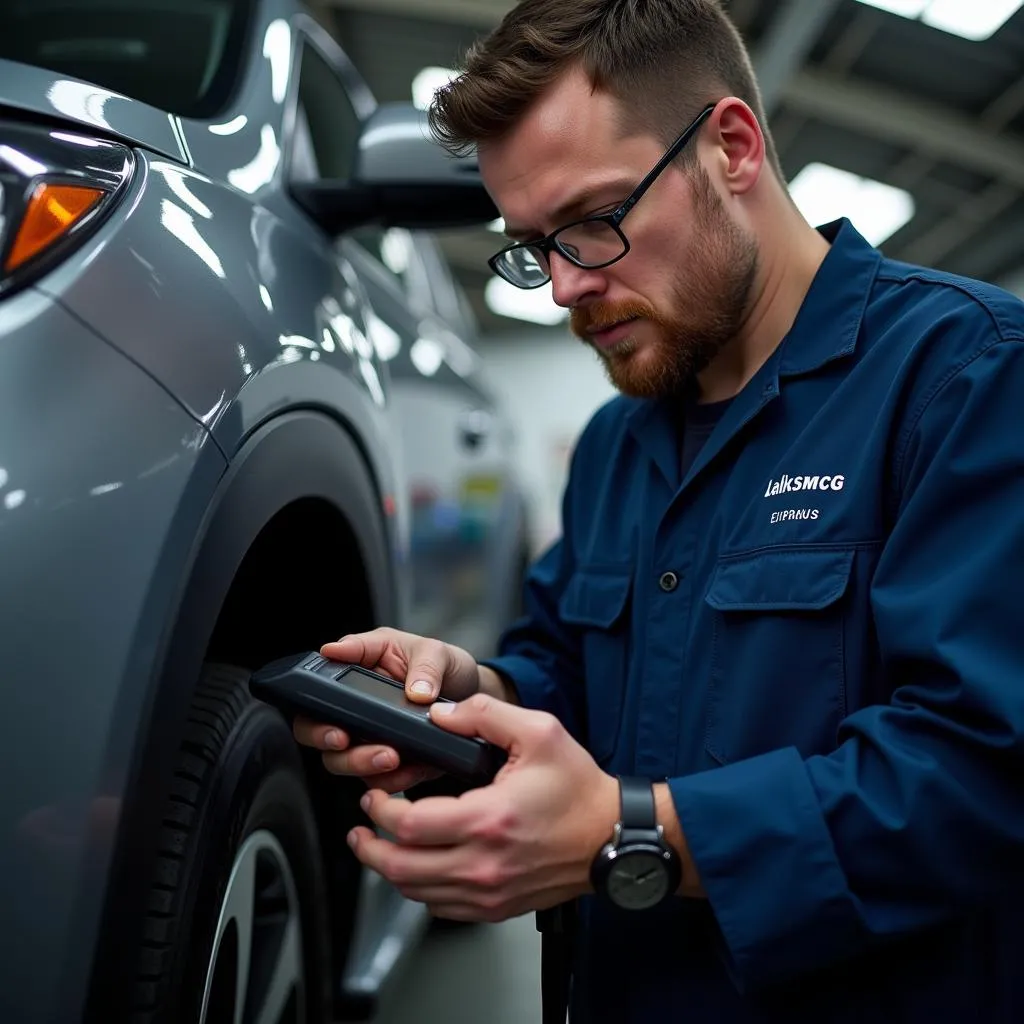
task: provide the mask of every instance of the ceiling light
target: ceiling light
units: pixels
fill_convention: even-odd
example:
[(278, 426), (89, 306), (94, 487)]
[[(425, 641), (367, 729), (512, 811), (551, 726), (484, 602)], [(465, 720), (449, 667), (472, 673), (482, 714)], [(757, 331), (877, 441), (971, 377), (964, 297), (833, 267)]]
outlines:
[(910, 19), (917, 19), (930, 26), (972, 41), (980, 41), (990, 37), (1009, 20), (1012, 15), (1024, 5), (1024, 0), (860, 0), (860, 2)]
[(437, 373), (444, 361), (444, 350), (435, 340), (423, 337), (419, 337), (411, 347), (409, 355), (414, 366), (423, 376), (432, 377)]
[(414, 77), (412, 84), (412, 93), (414, 105), (421, 110), (427, 110), (430, 106), (436, 91), (445, 86), (459, 74), (456, 70), (447, 68), (432, 66), (423, 69)]
[(519, 289), (501, 278), (494, 277), (488, 283), (485, 289), (485, 300), (491, 311), (498, 315), (547, 326), (554, 326), (563, 322), (568, 316), (568, 311), (554, 303), (550, 284), (540, 288), (529, 290)]
[(907, 18), (918, 18), (928, 6), (931, 0), (860, 0), (860, 2)]
[(846, 216), (871, 245), (878, 246), (911, 220), (915, 212), (914, 199), (906, 191), (820, 163), (811, 163), (804, 168), (791, 183), (789, 190), (796, 205), (811, 224), (818, 226)]
[(982, 2), (965, 3), (961, 0), (934, 0), (921, 18), (925, 23), (942, 30), (959, 35), (974, 42), (990, 38), (1024, 4), (1024, 0), (989, 0)]

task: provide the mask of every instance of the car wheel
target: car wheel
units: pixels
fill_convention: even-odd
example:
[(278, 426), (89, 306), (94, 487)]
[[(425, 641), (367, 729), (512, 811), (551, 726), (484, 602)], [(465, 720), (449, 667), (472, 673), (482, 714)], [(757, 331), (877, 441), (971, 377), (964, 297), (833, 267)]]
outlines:
[(297, 747), (281, 714), (249, 697), (247, 671), (212, 665), (205, 670), (191, 708), (170, 792), (166, 798), (156, 873), (149, 896), (144, 940), (137, 979), (134, 1024), (320, 1024), (329, 1019), (330, 994), (327, 901), (317, 830)]

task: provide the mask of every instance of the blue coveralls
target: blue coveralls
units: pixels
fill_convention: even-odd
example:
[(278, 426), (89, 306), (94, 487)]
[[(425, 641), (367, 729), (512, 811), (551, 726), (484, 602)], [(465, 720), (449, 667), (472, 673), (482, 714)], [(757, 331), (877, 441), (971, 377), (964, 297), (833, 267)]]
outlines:
[(573, 1005), (579, 1021), (797, 1024), (1024, 1023), (1024, 423), (1024, 304), (994, 287), (885, 259), (844, 220), (819, 229), (832, 245), (792, 328), (777, 351), (731, 404), (681, 480), (677, 403), (615, 399), (598, 411), (578, 441), (564, 498), (562, 539), (531, 569), (525, 618), (508, 633), (493, 666), (512, 678), (524, 705), (553, 712), (608, 771), (667, 781), (708, 901), (676, 899), (654, 912), (629, 914), (585, 897)]

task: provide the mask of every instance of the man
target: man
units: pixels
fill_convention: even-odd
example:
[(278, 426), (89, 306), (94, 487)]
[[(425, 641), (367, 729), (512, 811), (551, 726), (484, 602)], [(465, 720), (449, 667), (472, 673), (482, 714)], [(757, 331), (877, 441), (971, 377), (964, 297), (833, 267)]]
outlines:
[(789, 201), (742, 41), (713, 0), (523, 0), (469, 57), (466, 72), (437, 98), (432, 115), (437, 134), (453, 151), (476, 145), (482, 173), (515, 242), (492, 260), (492, 269), (523, 288), (547, 283), (622, 394), (596, 413), (579, 440), (565, 494), (563, 538), (531, 569), (527, 613), (486, 666), (443, 642), (382, 630), (326, 645), (325, 655), (377, 667), (405, 681), (413, 698), (430, 701), (440, 692), (460, 702), (438, 724), (504, 745), (511, 760), (494, 784), (456, 798), (388, 799), (426, 776), (380, 746), (349, 748), (347, 736), (307, 722), (296, 725), (298, 739), (322, 750), (327, 769), (368, 779), (367, 813), (394, 841), (359, 827), (351, 838), (359, 860), (444, 917), (495, 921), (580, 897), (581, 922), (573, 985), (574, 1021), (811, 1022), (1024, 1021), (1024, 898), (1024, 426), (1024, 307), (995, 287), (885, 260), (845, 221), (812, 229)]

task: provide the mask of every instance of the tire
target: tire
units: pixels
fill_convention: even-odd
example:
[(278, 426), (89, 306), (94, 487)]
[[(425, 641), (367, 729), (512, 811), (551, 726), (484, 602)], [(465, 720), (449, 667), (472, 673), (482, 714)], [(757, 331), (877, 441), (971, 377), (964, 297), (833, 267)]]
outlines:
[[(277, 1024), (322, 1024), (330, 1019), (330, 957), (326, 891), (317, 830), (297, 747), (282, 715), (248, 696), (248, 671), (211, 665), (204, 672), (191, 707), (170, 792), (166, 797), (158, 861), (148, 900), (145, 933), (134, 990), (133, 1024), (219, 1024), (264, 1019)], [(248, 934), (251, 945), (247, 985), (235, 984), (234, 975), (244, 969), (243, 937)], [(264, 1018), (254, 1011), (271, 1003), (283, 1009)], [(245, 1001), (245, 1013), (235, 1012), (237, 991)]]

